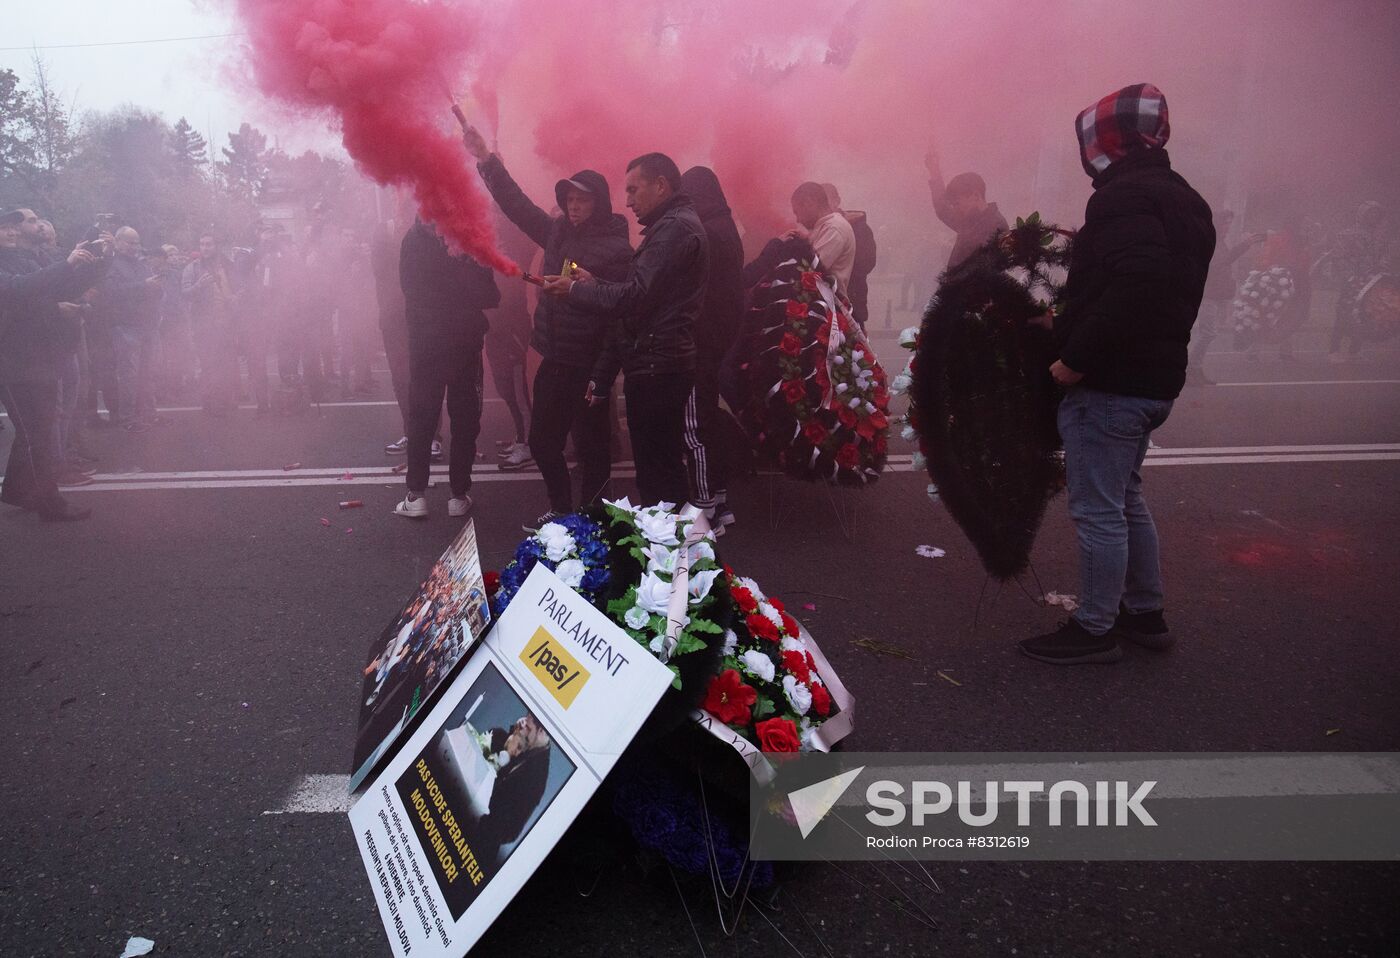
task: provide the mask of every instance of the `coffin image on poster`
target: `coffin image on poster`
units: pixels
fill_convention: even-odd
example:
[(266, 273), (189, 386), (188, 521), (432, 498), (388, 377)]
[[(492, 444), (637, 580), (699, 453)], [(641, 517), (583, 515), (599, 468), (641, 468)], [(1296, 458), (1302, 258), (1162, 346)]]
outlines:
[[(400, 799), (410, 812), (414, 831), (423, 847), (433, 851), (428, 857), (453, 919), (458, 919), (489, 883), (575, 771), (575, 764), (553, 743), (542, 722), (493, 664), (487, 664), (442, 728), (394, 784)], [(434, 823), (450, 821), (457, 826), (457, 833)]]
[(433, 567), (424, 583), (371, 647), (363, 673), (360, 717), (352, 766), (351, 791), (358, 787), (454, 670), (473, 643), (485, 634), (490, 616), (473, 522), (469, 521)]

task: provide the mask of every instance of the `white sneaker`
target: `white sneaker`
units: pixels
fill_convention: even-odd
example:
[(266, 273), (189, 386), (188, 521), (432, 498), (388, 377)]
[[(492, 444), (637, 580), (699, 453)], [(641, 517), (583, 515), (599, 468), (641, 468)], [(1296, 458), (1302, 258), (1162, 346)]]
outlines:
[(441, 442), (437, 440), (434, 440), (431, 445), (430, 457), (434, 461), (441, 461), (443, 458), (443, 450)]
[(468, 515), (472, 507), (473, 502), (469, 495), (465, 495), (460, 498), (450, 498), (448, 502), (448, 514), (452, 517), (464, 517)]
[(428, 503), (426, 498), (409, 493), (404, 499), (397, 504), (393, 510), (395, 515), (411, 518), (426, 518), (429, 514)]
[(386, 444), (385, 449), (385, 454), (393, 456), (396, 455), (403, 455), (407, 453), (408, 440), (406, 436), (397, 441)]
[(516, 444), (500, 462), (499, 468), (504, 471), (517, 471), (535, 463), (527, 444)]

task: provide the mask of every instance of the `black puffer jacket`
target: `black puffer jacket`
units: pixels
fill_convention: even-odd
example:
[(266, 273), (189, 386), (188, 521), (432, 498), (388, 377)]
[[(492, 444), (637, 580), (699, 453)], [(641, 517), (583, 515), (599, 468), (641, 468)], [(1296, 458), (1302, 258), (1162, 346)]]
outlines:
[(717, 177), (711, 169), (696, 166), (686, 171), (681, 178), (682, 190), (692, 198), (705, 231), (708, 245), (708, 266), (703, 307), (696, 324), (697, 378), (713, 380), (717, 376), (722, 360), (738, 336), (744, 310), (744, 288), (743, 283), (744, 253), (741, 239)]
[[(632, 253), (626, 220), (613, 211), (606, 178), (592, 170), (583, 170), (571, 177), (595, 195), (594, 215), (575, 228), (565, 215), (552, 217), (532, 202), (510, 176), (499, 157), (493, 154), (477, 166), (482, 178), (502, 212), (544, 252), (541, 268), (545, 275), (558, 275), (566, 258), (573, 261), (601, 280), (618, 281), (626, 277)], [(607, 317), (582, 309), (562, 297), (541, 294), (535, 312), (531, 345), (544, 358), (568, 366), (592, 369), (601, 353), (608, 326)], [(556, 202), (564, 210), (569, 180), (556, 183)]]
[(696, 353), (694, 330), (704, 302), (708, 265), (708, 244), (705, 231), (692, 200), (685, 193), (676, 193), (642, 219), (643, 238), (624, 281), (576, 283), (564, 298), (571, 303), (608, 315), (611, 323), (605, 347), (594, 370), (593, 380), (600, 394), (608, 392), (621, 368), (628, 376), (694, 374)]
[(1054, 327), (1061, 361), (1084, 376), (1083, 386), (1111, 393), (1165, 400), (1177, 398), (1185, 382), (1189, 336), (1200, 305), (1215, 244), (1210, 207), (1182, 177), (1173, 171), (1165, 148), (1131, 153), (1096, 176), (1083, 227), (1076, 236), (1064, 297), (1066, 306)]
[(446, 350), (462, 347), (479, 350), (488, 327), (484, 311), (499, 305), (500, 295), (492, 272), (469, 257), (452, 255), (434, 227), (420, 221), (408, 230), (402, 242), (400, 252), (400, 281), (406, 304), (406, 319), (411, 343), (436, 342)]

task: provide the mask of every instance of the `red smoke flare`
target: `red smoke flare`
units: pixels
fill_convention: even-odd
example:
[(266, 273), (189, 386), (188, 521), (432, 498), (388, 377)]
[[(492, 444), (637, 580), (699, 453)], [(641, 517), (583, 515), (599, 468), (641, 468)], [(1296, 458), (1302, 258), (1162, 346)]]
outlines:
[(479, 32), (470, 11), (442, 0), (407, 3), (402, 0), (237, 0), (237, 8), (248, 28), (254, 72), (262, 91), (299, 109), (329, 116), (340, 128), (346, 150), (365, 174), (380, 184), (410, 187), (424, 219), (435, 224), (454, 252), (463, 252), (509, 276), (519, 275), (521, 269), (497, 250), (488, 200), (479, 189), (451, 119), (446, 93), (447, 78), (461, 76)]

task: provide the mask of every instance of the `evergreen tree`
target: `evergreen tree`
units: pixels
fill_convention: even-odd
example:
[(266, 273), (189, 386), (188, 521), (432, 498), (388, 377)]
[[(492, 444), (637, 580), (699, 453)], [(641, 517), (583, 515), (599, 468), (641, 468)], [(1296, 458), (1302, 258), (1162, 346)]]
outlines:
[(239, 131), (228, 134), (229, 144), (221, 150), (225, 159), (216, 164), (225, 187), (235, 198), (246, 201), (255, 201), (264, 187), (268, 173), (266, 136), (246, 122), (240, 125)]
[(167, 139), (173, 173), (180, 179), (189, 179), (198, 175), (208, 161), (206, 139), (192, 128), (186, 119), (182, 115), (173, 127)]

